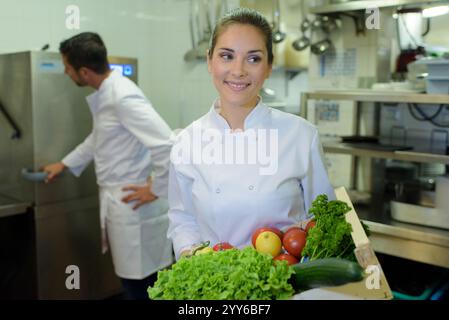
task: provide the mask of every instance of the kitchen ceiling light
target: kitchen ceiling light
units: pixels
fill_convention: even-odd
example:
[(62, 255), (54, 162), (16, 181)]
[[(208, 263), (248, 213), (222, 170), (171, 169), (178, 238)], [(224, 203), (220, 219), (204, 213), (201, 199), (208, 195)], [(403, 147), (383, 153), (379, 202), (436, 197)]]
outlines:
[(427, 18), (434, 17), (442, 15), (449, 13), (449, 6), (437, 6), (435, 7), (434, 7), (423, 9), (423, 17)]

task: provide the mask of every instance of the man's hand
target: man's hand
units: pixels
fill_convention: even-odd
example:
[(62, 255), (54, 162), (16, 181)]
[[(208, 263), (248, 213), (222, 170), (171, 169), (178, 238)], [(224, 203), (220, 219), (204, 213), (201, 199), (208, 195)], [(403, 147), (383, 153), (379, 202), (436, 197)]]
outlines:
[(133, 185), (127, 186), (122, 189), (122, 191), (132, 191), (132, 193), (130, 193), (121, 199), (124, 203), (137, 202), (134, 206), (132, 210), (136, 210), (141, 206), (147, 203), (149, 203), (159, 198), (154, 194), (153, 194), (151, 189), (151, 185), (149, 182), (149, 184), (142, 186)]
[(62, 162), (56, 162), (58, 163), (49, 164), (42, 168), (42, 171), (48, 173), (47, 180), (46, 178), (45, 183), (48, 183), (53, 181), (57, 176), (63, 172), (66, 167)]

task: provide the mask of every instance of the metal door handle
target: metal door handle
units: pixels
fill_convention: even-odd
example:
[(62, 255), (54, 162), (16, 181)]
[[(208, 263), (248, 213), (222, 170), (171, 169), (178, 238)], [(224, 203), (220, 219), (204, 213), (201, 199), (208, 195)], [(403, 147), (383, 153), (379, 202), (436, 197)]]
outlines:
[(23, 168), (21, 174), (22, 172), (22, 177), (27, 180), (33, 182), (45, 182), (46, 178), (47, 180), (48, 173), (46, 172), (33, 172), (32, 170)]

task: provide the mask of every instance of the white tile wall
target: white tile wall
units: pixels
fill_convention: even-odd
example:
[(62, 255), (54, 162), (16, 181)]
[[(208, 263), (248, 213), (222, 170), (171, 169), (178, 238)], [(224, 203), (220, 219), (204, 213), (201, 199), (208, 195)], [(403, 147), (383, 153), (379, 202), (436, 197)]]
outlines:
[[(83, 0), (0, 0), (0, 53), (5, 53), (30, 50), (38, 50), (48, 43), (51, 51), (57, 52), (60, 41), (80, 32), (89, 31), (98, 32), (103, 38), (111, 55), (134, 57), (139, 59), (139, 84), (160, 114), (164, 117), (172, 128), (183, 127), (207, 111), (216, 93), (210, 82), (205, 62), (186, 64), (183, 59), (184, 54), (191, 46), (188, 24), (189, 0), (97, 0), (93, 1)], [(80, 30), (68, 30), (65, 25), (66, 17), (65, 9), (69, 5), (78, 5), (81, 13)]]

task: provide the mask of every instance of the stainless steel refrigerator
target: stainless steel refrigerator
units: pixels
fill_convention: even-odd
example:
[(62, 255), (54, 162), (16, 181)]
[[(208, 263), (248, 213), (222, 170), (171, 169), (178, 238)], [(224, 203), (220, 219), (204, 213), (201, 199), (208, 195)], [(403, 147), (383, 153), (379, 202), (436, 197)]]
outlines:
[[(110, 254), (101, 255), (98, 193), (93, 164), (78, 179), (67, 172), (54, 183), (47, 185), (43, 183), (29, 181), (23, 178), (22, 169), (38, 171), (42, 165), (59, 161), (70, 151), (85, 139), (92, 129), (91, 115), (85, 99), (91, 89), (77, 87), (65, 73), (59, 53), (41, 52), (23, 52), (0, 55), (0, 187), (0, 214), (4, 203), (9, 204), (9, 210), (0, 215), (0, 298), (73, 299), (102, 299), (121, 292), (121, 285), (114, 273)], [(111, 66), (137, 82), (137, 60), (110, 57)], [(74, 274), (69, 266), (76, 266), (79, 271), (79, 289), (65, 285)], [(15, 206), (21, 209), (11, 210)]]

